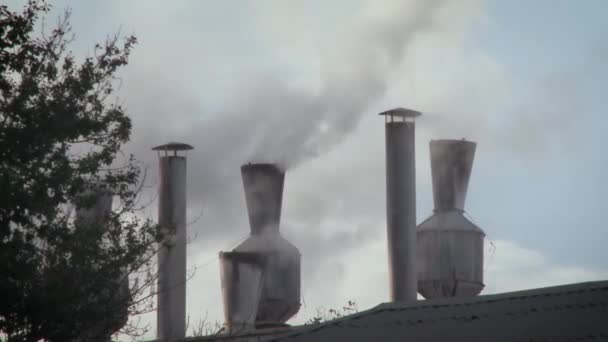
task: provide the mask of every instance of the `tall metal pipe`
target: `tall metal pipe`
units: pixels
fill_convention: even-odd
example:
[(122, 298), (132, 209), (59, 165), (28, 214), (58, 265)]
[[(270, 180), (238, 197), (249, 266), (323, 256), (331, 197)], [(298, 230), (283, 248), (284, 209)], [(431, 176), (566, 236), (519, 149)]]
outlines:
[(178, 155), (178, 151), (191, 150), (192, 146), (179, 143), (170, 143), (152, 148), (159, 152), (159, 199), (158, 218), (160, 242), (158, 254), (158, 284), (157, 307), (157, 338), (162, 341), (176, 341), (185, 337), (186, 329), (186, 157)]
[(414, 118), (422, 114), (402, 107), (379, 113), (385, 117), (386, 172), (387, 237), (388, 241), (390, 301), (415, 301), (417, 296), (417, 280), (415, 256), (416, 230), (415, 154), (415, 125)]

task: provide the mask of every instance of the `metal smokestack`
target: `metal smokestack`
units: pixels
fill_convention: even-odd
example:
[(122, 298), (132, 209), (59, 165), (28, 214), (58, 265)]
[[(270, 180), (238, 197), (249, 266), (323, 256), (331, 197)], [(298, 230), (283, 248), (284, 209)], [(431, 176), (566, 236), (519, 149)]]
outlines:
[(483, 290), (483, 248), (485, 233), (464, 215), (464, 208), (468, 185), (471, 174), (476, 147), (476, 143), (464, 140), (434, 140), (430, 141), (431, 168), (433, 185), (434, 213), (417, 226), (418, 282), (418, 289), (421, 295), (427, 299), (453, 297), (468, 297), (478, 295)]
[(414, 119), (422, 114), (416, 111), (402, 108), (398, 108), (379, 113), (385, 117), (386, 161), (386, 195), (387, 217), (387, 232), (388, 244), (390, 301), (415, 301), (417, 297), (416, 250), (416, 205), (415, 176), (415, 124)]
[(184, 151), (194, 149), (190, 145), (174, 142), (152, 148), (159, 152), (159, 206), (158, 213), (159, 235), (160, 239), (158, 255), (158, 284), (157, 307), (157, 339), (164, 341), (175, 341), (185, 337), (186, 329), (186, 178), (186, 157), (178, 155), (178, 151)]
[(259, 234), (267, 232), (273, 232), (278, 233), (280, 221), (283, 189), (284, 181), (284, 172), (273, 164), (250, 164), (242, 165), (241, 170), (251, 231), (252, 234)]
[[(250, 225), (251, 234), (247, 239), (234, 249), (234, 252), (256, 254), (263, 258), (261, 291), (255, 319), (255, 323), (257, 328), (281, 325), (297, 313), (300, 307), (301, 261), (301, 256), (297, 248), (279, 234), (283, 186), (286, 172), (275, 164), (259, 163), (250, 163), (242, 166), (241, 170)], [(224, 297), (224, 303), (233, 303), (240, 300)], [(232, 293), (224, 292), (224, 296), (232, 296)], [(230, 307), (225, 307), (225, 313), (231, 311)], [(250, 286), (258, 286), (251, 282)]]

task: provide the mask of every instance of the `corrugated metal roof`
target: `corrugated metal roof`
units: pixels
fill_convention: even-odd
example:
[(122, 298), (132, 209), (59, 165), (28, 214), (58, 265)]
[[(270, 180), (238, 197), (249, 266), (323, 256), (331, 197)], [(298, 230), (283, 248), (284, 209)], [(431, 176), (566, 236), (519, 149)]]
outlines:
[(443, 342), (462, 341), (608, 341), (608, 281), (575, 284), (467, 298), (459, 298), (424, 300), (411, 303), (385, 303), (368, 310), (339, 319), (315, 325), (309, 325), (277, 330), (261, 331), (239, 336), (208, 337), (188, 339), (188, 341), (342, 341), (439, 341)]
[(268, 340), (273, 341), (445, 341), (553, 341), (608, 340), (608, 281), (585, 283), (470, 298), (430, 300), (407, 304), (389, 303), (380, 305), (370, 310), (341, 319), (298, 331), (282, 337)]

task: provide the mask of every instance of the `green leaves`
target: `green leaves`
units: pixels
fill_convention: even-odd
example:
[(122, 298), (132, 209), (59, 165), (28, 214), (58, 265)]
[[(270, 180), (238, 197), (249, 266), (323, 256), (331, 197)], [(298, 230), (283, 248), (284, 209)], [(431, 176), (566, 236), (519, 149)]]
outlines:
[[(107, 334), (120, 327), (137, 294), (118, 291), (119, 279), (138, 269), (151, 256), (155, 229), (151, 222), (137, 220), (135, 206), (142, 171), (132, 156), (123, 156), (119, 149), (130, 139), (131, 121), (121, 106), (109, 104), (108, 98), (115, 90), (115, 72), (128, 63), (128, 57), (137, 40), (131, 36), (122, 40), (113, 35), (103, 44), (95, 44), (94, 55), (79, 62), (68, 49), (71, 36), (68, 11), (57, 28), (38, 37), (33, 32), (37, 20), (50, 9), (44, 1), (30, 0), (21, 13), (12, 12), (0, 4), (0, 276), (0, 330), (16, 341), (56, 340), (63, 341), (75, 338), (83, 331), (96, 331), (100, 334)], [(74, 225), (72, 207), (87, 208), (94, 204), (78, 197), (92, 185), (102, 184), (121, 203), (117, 211), (104, 216), (102, 220), (82, 226)]]

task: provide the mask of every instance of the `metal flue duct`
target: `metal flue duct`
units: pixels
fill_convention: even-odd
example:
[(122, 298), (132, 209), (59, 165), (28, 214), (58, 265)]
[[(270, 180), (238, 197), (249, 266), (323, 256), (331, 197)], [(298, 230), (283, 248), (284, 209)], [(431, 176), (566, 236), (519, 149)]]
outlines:
[(300, 253), (296, 247), (279, 234), (283, 187), (285, 172), (275, 164), (259, 163), (249, 163), (241, 167), (242, 176), (251, 230), (251, 234), (245, 241), (235, 248), (234, 252), (254, 253), (263, 257), (265, 261), (263, 267), (263, 281), (260, 299), (256, 316), (256, 326), (282, 324), (298, 312), (300, 305), (301, 259)]
[(386, 198), (387, 220), (387, 236), (388, 242), (390, 301), (416, 301), (416, 272), (415, 253), (416, 205), (415, 172), (415, 125), (414, 118), (422, 114), (412, 110), (401, 108), (396, 108), (379, 114), (385, 116), (386, 162)]
[(418, 292), (427, 299), (434, 298), (474, 296), (480, 293), (483, 288), (483, 248), (484, 232), (464, 216), (464, 206), (475, 153), (476, 143), (463, 140), (435, 140), (430, 142), (432, 179), (433, 177), (434, 214), (419, 225), (417, 231)]
[(178, 155), (178, 151), (192, 150), (190, 145), (179, 143), (170, 143), (152, 148), (159, 152), (159, 198), (158, 219), (160, 240), (158, 254), (158, 284), (157, 307), (157, 339), (164, 341), (175, 341), (185, 337), (186, 329), (186, 157)]

